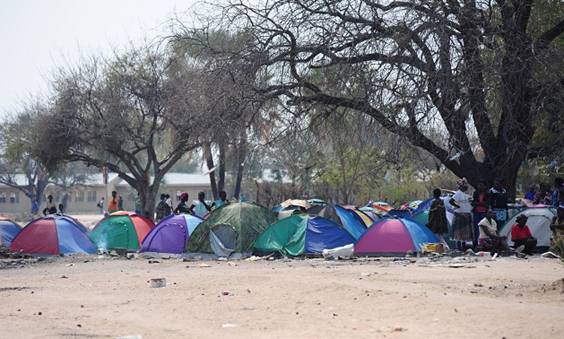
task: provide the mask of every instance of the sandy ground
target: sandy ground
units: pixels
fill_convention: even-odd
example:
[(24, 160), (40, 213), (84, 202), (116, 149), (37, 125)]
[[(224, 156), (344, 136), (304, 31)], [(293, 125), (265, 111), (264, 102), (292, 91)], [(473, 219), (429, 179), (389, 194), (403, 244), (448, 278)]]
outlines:
[[(5, 259), (0, 273), (0, 338), (109, 338), (125, 336), (132, 338), (352, 338), (562, 338), (564, 331), (564, 266), (556, 259), (532, 258), (528, 259), (504, 258), (493, 261), (466, 257), (433, 261), (426, 258), (407, 260), (376, 259), (351, 261), (325, 261), (321, 259), (261, 261), (183, 261), (179, 259), (131, 259), (89, 256), (91, 257), (53, 258), (39, 262), (18, 260), (14, 266)], [(153, 278), (166, 278), (167, 285), (163, 288), (151, 288), (148, 281)]]

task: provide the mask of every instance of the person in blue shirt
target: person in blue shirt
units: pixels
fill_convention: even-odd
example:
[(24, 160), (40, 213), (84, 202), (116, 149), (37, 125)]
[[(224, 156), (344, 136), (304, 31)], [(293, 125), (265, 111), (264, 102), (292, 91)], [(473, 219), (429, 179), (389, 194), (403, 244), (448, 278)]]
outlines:
[(530, 201), (534, 201), (535, 199), (536, 192), (536, 188), (533, 186), (532, 185), (526, 193), (525, 192), (524, 198)]
[(219, 192), (219, 199), (215, 200), (212, 204), (212, 207), (217, 209), (218, 208), (224, 205), (229, 204), (229, 200), (227, 199), (227, 195), (225, 191), (223, 191), (223, 190)]

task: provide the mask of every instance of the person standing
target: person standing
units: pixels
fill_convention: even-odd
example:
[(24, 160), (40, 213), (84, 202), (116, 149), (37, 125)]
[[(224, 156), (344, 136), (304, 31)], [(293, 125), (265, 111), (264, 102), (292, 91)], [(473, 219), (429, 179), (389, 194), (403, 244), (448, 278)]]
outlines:
[(554, 179), (554, 187), (551, 198), (552, 206), (556, 208), (561, 205), (564, 205), (564, 179), (559, 177), (558, 177)]
[(531, 186), (527, 192), (525, 193), (524, 198), (532, 202), (534, 202), (536, 194), (536, 190), (535, 186)]
[(500, 180), (496, 180), (492, 188), (488, 192), (488, 203), (491, 210), (495, 213), (496, 217), (496, 221), (498, 225), (502, 226), (507, 220), (507, 201), (508, 203), (507, 193)]
[(472, 208), (469, 197), (465, 192), (468, 190), (468, 184), (465, 178), (463, 178), (457, 182), (458, 189), (450, 200), (450, 204), (454, 207), (453, 234), (453, 240), (455, 240), (457, 249), (464, 251), (466, 242), (468, 241), (473, 242), (473, 237), (472, 216), (471, 214)]
[(211, 206), (206, 203), (205, 198), (205, 193), (203, 192), (199, 192), (198, 195), (198, 201), (190, 207), (190, 210), (193, 211), (193, 214), (203, 219), (205, 219), (207, 216), (211, 211)]
[(213, 202), (211, 207), (215, 208), (216, 209), (224, 205), (229, 204), (229, 200), (227, 200), (227, 196), (226, 192), (222, 190), (222, 191), (219, 192), (219, 199), (218, 199)]
[(100, 212), (103, 216), (104, 212), (104, 207), (105, 199), (106, 198), (102, 197), (97, 204), (97, 206), (100, 210)]
[(428, 221), (428, 226), (430, 230), (434, 233), (446, 249), (448, 249), (448, 244), (447, 246), (443, 235), (448, 232), (448, 222), (446, 216), (446, 209), (444, 201), (441, 198), (441, 190), (437, 188), (433, 192), (433, 199), (430, 207)]
[(166, 200), (166, 196), (165, 194), (161, 194), (159, 203), (157, 204), (156, 211), (156, 220), (157, 222), (161, 220), (170, 214), (170, 207), (167, 205)]
[(121, 195), (119, 195), (118, 198), (118, 210), (123, 211), (124, 209), (123, 205), (124, 203), (123, 199)]
[(473, 245), (475, 250), (478, 245), (479, 238), (480, 232), (479, 227), (479, 223), (486, 215), (488, 211), (488, 201), (487, 186), (482, 180), (473, 194), (472, 204), (473, 208)]
[(174, 211), (175, 214), (193, 214), (192, 210), (187, 205), (187, 203), (189, 196), (187, 192), (184, 192), (180, 194), (179, 199), (180, 201)]
[(138, 191), (135, 201), (135, 214), (140, 215), (144, 215), (142, 214), (143, 210), (142, 203), (139, 192)]
[(113, 213), (119, 211), (119, 203), (116, 191), (112, 191), (111, 194), (111, 198), (109, 202), (108, 203), (108, 213)]

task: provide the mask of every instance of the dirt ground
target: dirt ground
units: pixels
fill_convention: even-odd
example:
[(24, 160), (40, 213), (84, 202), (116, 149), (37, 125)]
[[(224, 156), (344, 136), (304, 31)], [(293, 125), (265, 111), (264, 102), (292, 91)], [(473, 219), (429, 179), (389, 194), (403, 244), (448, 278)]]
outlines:
[[(180, 259), (155, 259), (85, 256), (83, 257), (17, 260), (4, 260), (0, 275), (0, 337), (5, 338), (240, 338), (426, 338), (562, 338), (564, 331), (564, 266), (556, 259), (532, 258), (528, 259), (504, 258), (493, 260), (462, 257), (433, 261), (426, 258), (406, 260), (378, 259), (350, 261), (326, 261), (322, 259), (259, 261), (184, 261)], [(151, 288), (149, 281), (153, 278), (166, 278), (166, 288)]]

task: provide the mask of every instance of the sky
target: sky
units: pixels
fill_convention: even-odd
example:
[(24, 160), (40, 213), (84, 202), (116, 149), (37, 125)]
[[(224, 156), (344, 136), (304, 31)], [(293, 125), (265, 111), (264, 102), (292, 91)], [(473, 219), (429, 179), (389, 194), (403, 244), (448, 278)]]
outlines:
[(82, 57), (92, 55), (109, 55), (113, 49), (126, 47), (132, 43), (139, 44), (146, 40), (151, 41), (163, 35), (169, 27), (167, 21), (176, 15), (189, 21), (193, 19), (192, 11), (198, 11), (198, 4), (195, 0), (0, 0), (0, 111), (0, 120), (14, 112), (33, 96), (47, 94), (50, 75), (59, 67), (67, 63), (75, 63)]

